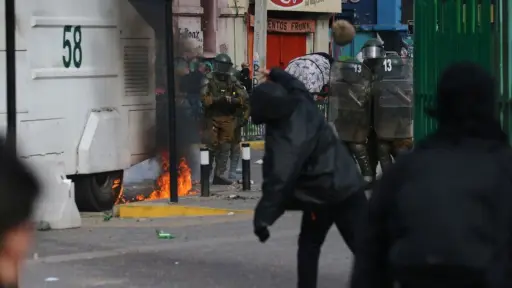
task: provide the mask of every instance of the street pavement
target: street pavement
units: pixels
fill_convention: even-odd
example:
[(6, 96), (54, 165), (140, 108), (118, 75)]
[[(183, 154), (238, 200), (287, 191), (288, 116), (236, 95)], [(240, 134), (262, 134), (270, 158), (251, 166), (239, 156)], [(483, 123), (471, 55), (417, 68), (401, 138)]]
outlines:
[[(35, 246), (24, 268), (20, 287), (77, 288), (81, 287), (166, 288), (243, 288), (296, 287), (296, 259), (297, 239), (300, 217), (299, 213), (287, 213), (272, 227), (270, 240), (265, 244), (259, 243), (252, 232), (252, 215), (232, 215), (208, 217), (190, 217), (155, 219), (115, 219), (105, 222), (102, 217), (93, 214), (85, 217), (83, 227), (79, 229), (58, 231), (38, 232)], [(351, 266), (351, 255), (336, 230), (332, 229), (324, 246), (320, 266), (319, 287), (345, 287)], [(154, 231), (158, 229), (174, 234), (175, 239), (158, 239)]]
[[(160, 219), (112, 219), (105, 222), (102, 214), (83, 214), (83, 226), (78, 229), (40, 232), (36, 233), (36, 242), (21, 277), (21, 287), (76, 288), (89, 287), (124, 288), (243, 288), (296, 287), (296, 261), (297, 239), (300, 222), (300, 214), (295, 212), (284, 215), (271, 229), (271, 238), (265, 245), (258, 242), (252, 231), (252, 215), (228, 213), (224, 216), (164, 218)], [(181, 198), (180, 204), (232, 209), (253, 209), (261, 195), (259, 187), (261, 183), (261, 165), (255, 162), (263, 157), (261, 151), (254, 151), (251, 167), (251, 178), (255, 182), (252, 191), (242, 191), (236, 186), (212, 186), (213, 197), (195, 197)], [(336, 229), (332, 229), (323, 248), (320, 264), (319, 287), (344, 287), (348, 280), (352, 257)], [(129, 194), (150, 193), (151, 185), (133, 182), (125, 185), (125, 192)], [(156, 229), (173, 234), (174, 239), (157, 239)]]

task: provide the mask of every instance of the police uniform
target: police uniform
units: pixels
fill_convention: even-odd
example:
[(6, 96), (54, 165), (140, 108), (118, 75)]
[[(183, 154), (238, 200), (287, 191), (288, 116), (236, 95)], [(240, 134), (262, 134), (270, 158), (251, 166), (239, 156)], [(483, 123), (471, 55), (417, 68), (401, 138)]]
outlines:
[(237, 114), (240, 109), (246, 109), (247, 101), (245, 90), (235, 77), (230, 74), (230, 70), (233, 65), (229, 56), (225, 54), (218, 54), (214, 60), (214, 71), (207, 74), (202, 83), (201, 96), (201, 102), (204, 110), (203, 121), (204, 127), (202, 141), (211, 151), (211, 163), (215, 165), (213, 184), (222, 185), (228, 185), (233, 183), (227, 179), (223, 177), (227, 169), (227, 163), (234, 137), (235, 130), (238, 124)]

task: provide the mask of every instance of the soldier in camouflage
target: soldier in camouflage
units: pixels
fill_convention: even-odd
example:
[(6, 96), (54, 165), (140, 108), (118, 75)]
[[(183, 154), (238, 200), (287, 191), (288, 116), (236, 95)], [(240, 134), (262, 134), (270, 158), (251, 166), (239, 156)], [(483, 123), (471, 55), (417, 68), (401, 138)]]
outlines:
[[(236, 116), (237, 121), (234, 132), (233, 136), (233, 140), (231, 144), (230, 155), (229, 179), (234, 181), (239, 180), (237, 169), (240, 161), (241, 155), (241, 148), (240, 146), (242, 134), (242, 129), (247, 125), (249, 116), (249, 108), (247, 105), (243, 105), (243, 106), (237, 109)], [(239, 71), (232, 67), (231, 71), (231, 75), (235, 76), (238, 81), (240, 86), (244, 87), (244, 90), (246, 90), (242, 83), (240, 81), (240, 76)], [(239, 96), (245, 98), (242, 103), (246, 104), (249, 103), (248, 93)]]
[(214, 185), (229, 185), (233, 182), (223, 177), (227, 169), (227, 163), (232, 144), (235, 137), (235, 129), (240, 125), (237, 116), (240, 111), (248, 111), (248, 97), (244, 88), (230, 72), (233, 64), (229, 56), (225, 54), (218, 54), (214, 60), (214, 71), (207, 74), (202, 83), (201, 92), (201, 99), (204, 115), (204, 128), (202, 141), (211, 151), (211, 164), (215, 162), (215, 166), (213, 182)]

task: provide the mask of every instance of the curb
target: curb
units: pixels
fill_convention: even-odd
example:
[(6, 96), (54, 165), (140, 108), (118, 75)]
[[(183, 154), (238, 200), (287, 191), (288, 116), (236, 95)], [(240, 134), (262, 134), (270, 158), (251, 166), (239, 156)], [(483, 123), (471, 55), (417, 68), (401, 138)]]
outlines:
[(161, 205), (150, 205), (125, 204), (121, 205), (114, 206), (114, 216), (121, 218), (154, 218), (177, 217), (206, 216), (217, 216), (237, 214), (250, 214), (254, 212), (251, 210), (237, 210), (229, 209), (194, 206), (189, 206), (169, 204)]
[(266, 143), (262, 140), (257, 140), (259, 141), (250, 141), (244, 142), (250, 144), (251, 149), (258, 150), (264, 150), (264, 143)]

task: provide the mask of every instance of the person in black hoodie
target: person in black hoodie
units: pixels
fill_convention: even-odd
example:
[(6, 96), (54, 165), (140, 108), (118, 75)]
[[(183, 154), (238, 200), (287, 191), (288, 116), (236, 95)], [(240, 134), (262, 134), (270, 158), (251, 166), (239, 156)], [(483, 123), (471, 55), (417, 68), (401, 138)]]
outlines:
[(473, 63), (457, 63), (450, 67), (441, 76), (437, 90), (437, 106), (427, 112), (439, 122), (437, 130), (417, 144), (413, 151), (399, 158), (382, 177), (375, 189), (370, 202), (370, 210), (362, 236), (355, 253), (355, 261), (351, 284), (351, 288), (390, 288), (398, 282), (400, 288), (446, 288), (499, 288), (512, 287), (510, 264), (512, 245), (512, 155), (507, 136), (502, 130), (495, 114), (495, 84), (492, 77), (484, 70)]
[(241, 66), (242, 69), (240, 71), (240, 79), (239, 79), (244, 87), (246, 88), (248, 94), (251, 94), (252, 92), (252, 85), (253, 87), (252, 79), (250, 71), (249, 66), (247, 63), (243, 63)]
[(265, 151), (263, 162), (263, 173), (262, 196), (255, 210), (254, 221), (254, 230), (261, 242), (265, 242), (270, 236), (268, 228), (287, 210), (303, 210), (298, 252), (298, 288), (316, 287), (318, 270), (318, 264), (321, 247), (330, 228), (334, 222), (350, 249), (354, 247), (356, 232), (367, 208), (367, 200), (364, 194), (364, 181), (349, 153), (337, 137), (332, 127), (328, 124), (303, 83), (283, 70), (276, 68), (266, 72), (267, 81), (255, 87), (250, 98), (251, 118), (254, 124), (266, 124)]

